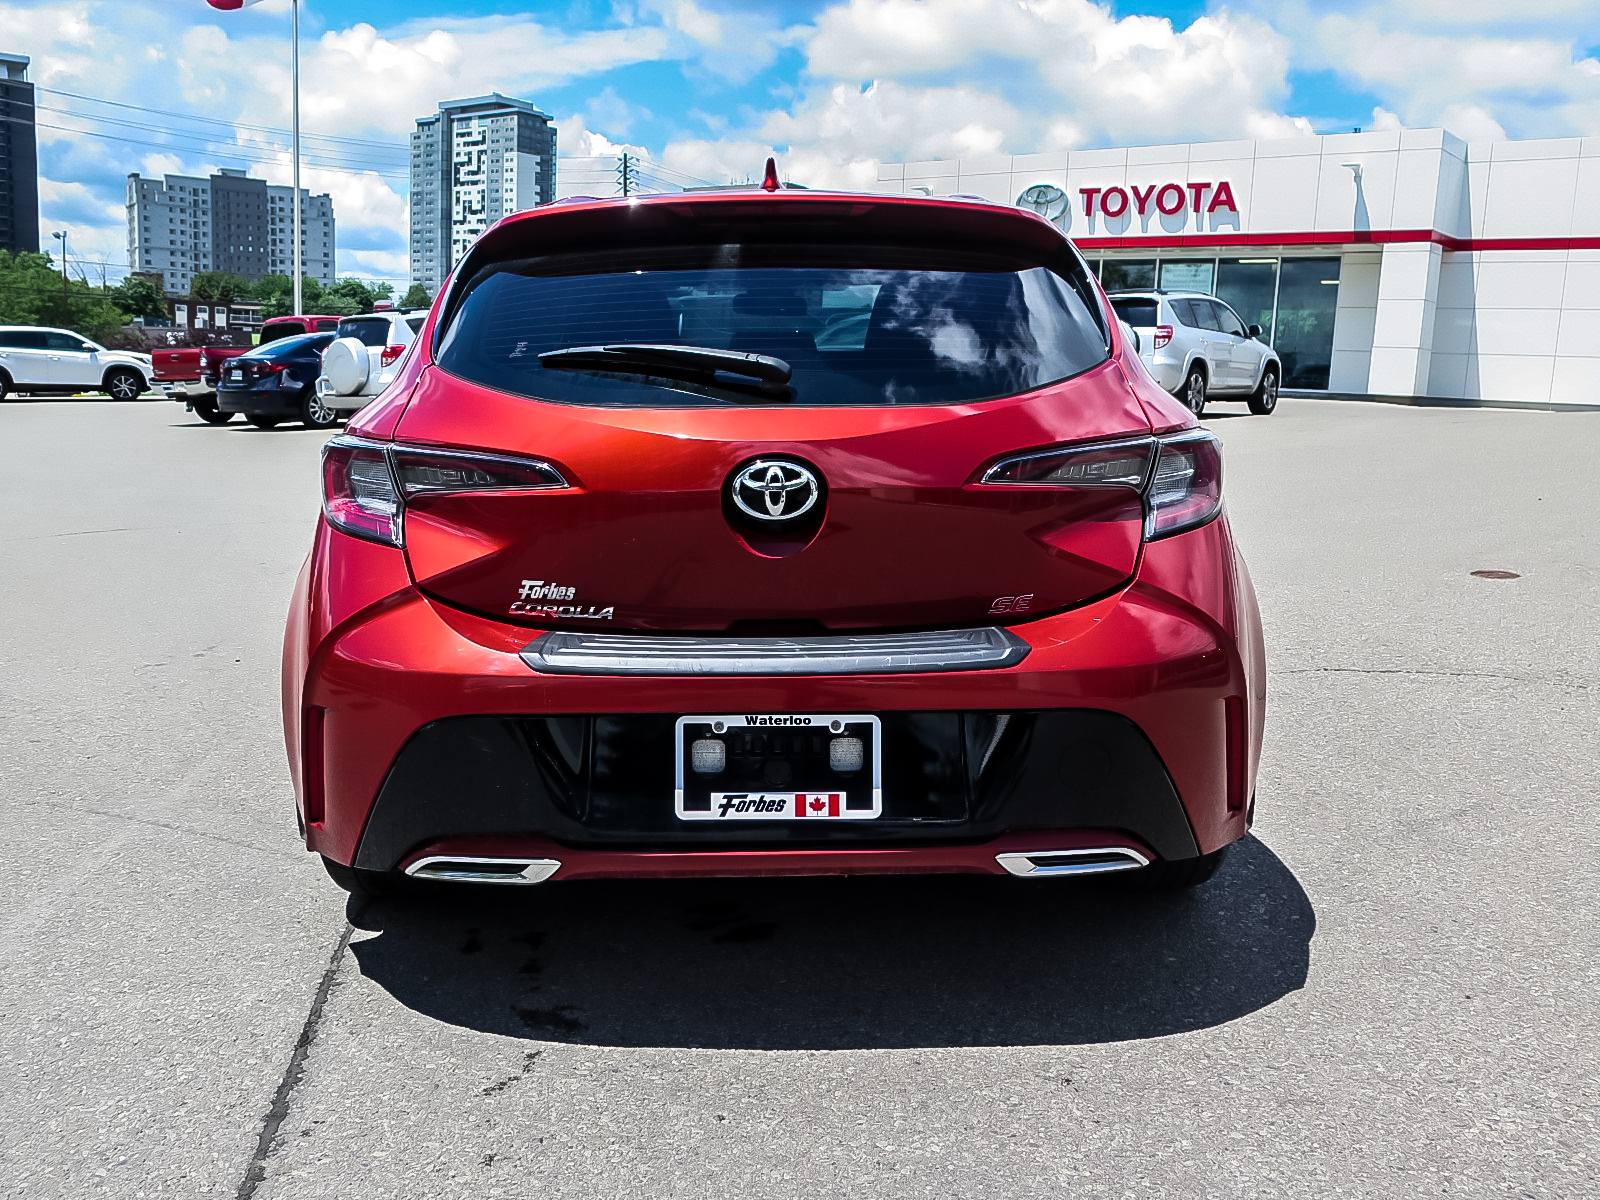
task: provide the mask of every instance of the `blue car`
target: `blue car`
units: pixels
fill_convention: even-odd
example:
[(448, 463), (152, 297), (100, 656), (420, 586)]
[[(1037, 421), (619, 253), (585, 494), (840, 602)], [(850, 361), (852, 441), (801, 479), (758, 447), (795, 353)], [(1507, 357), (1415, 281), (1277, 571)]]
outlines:
[(321, 354), (337, 335), (332, 332), (278, 339), (225, 362), (217, 386), (217, 410), (222, 413), (242, 413), (256, 428), (269, 429), (286, 419), (299, 419), (307, 428), (324, 429), (336, 424), (341, 415), (316, 394), (315, 383), (321, 371)]

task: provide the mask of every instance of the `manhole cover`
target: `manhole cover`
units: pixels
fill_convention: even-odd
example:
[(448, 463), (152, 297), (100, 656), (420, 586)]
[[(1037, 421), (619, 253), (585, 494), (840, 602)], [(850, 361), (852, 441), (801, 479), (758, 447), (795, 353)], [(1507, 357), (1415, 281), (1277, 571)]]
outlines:
[(1518, 573), (1506, 570), (1489, 569), (1485, 570), (1475, 570), (1470, 573), (1473, 577), (1482, 579), (1499, 580), (1517, 579), (1521, 577)]

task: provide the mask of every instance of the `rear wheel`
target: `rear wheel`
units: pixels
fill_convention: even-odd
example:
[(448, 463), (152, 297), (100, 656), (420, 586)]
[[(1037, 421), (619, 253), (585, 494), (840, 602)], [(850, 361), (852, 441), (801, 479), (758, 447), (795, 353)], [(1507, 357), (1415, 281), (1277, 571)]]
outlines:
[(1207, 389), (1207, 380), (1204, 370), (1198, 366), (1193, 366), (1190, 371), (1180, 393), (1180, 400), (1197, 416), (1203, 415), (1206, 403)]
[(1275, 409), (1278, 399), (1279, 381), (1276, 369), (1269, 365), (1264, 371), (1260, 384), (1255, 392), (1251, 394), (1247, 401), (1250, 412), (1256, 415), (1270, 415)]
[(301, 419), (306, 428), (321, 429), (329, 428), (336, 424), (339, 418), (339, 413), (325, 402), (312, 388), (306, 394), (301, 403)]
[(144, 390), (144, 380), (137, 371), (130, 369), (115, 369), (107, 373), (103, 381), (103, 390), (114, 400), (124, 401), (136, 399)]
[(0, 372), (0, 401), (7, 399), (12, 387), (12, 381), (4, 372)]
[(277, 416), (254, 414), (248, 414), (246, 418), (249, 423), (258, 429), (265, 430), (275, 428), (283, 418)]
[(206, 423), (216, 425), (228, 423), (234, 415), (230, 412), (223, 412), (218, 409), (214, 401), (194, 401), (192, 410)]
[(335, 884), (352, 895), (372, 898), (390, 895), (393, 891), (392, 882), (386, 873), (345, 865), (325, 856), (321, 856), (326, 871)]
[(1226, 855), (1228, 847), (1224, 847), (1210, 854), (1188, 859), (1172, 860), (1158, 860), (1139, 870), (1115, 873), (1106, 877), (1106, 881), (1114, 886), (1131, 891), (1150, 893), (1184, 891), (1206, 882), (1214, 876)]

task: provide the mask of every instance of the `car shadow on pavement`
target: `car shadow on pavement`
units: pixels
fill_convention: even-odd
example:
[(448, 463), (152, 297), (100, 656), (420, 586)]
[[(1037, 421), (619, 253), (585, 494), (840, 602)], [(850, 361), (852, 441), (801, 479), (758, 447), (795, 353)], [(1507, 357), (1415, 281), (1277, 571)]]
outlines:
[(1236, 846), (1212, 882), (1177, 896), (1144, 896), (1082, 881), (950, 876), (584, 882), (534, 889), (463, 887), (396, 900), (349, 902), (352, 922), (378, 935), (351, 943), (361, 972), (402, 1004), (443, 1022), (508, 1036), (595, 1045), (755, 1049), (842, 1049), (1092, 1043), (1149, 1037), (1210, 1027), (1256, 1011), (1304, 985), (1315, 918), (1309, 899), (1287, 866), (1253, 837)]

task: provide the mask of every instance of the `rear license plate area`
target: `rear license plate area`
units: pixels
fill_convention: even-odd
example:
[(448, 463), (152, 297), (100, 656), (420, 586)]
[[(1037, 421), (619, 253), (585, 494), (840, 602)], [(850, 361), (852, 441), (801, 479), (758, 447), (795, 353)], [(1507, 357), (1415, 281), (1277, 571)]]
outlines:
[(675, 732), (675, 813), (681, 821), (805, 821), (872, 820), (882, 815), (882, 732), (878, 717), (856, 714), (744, 714), (679, 717)]

